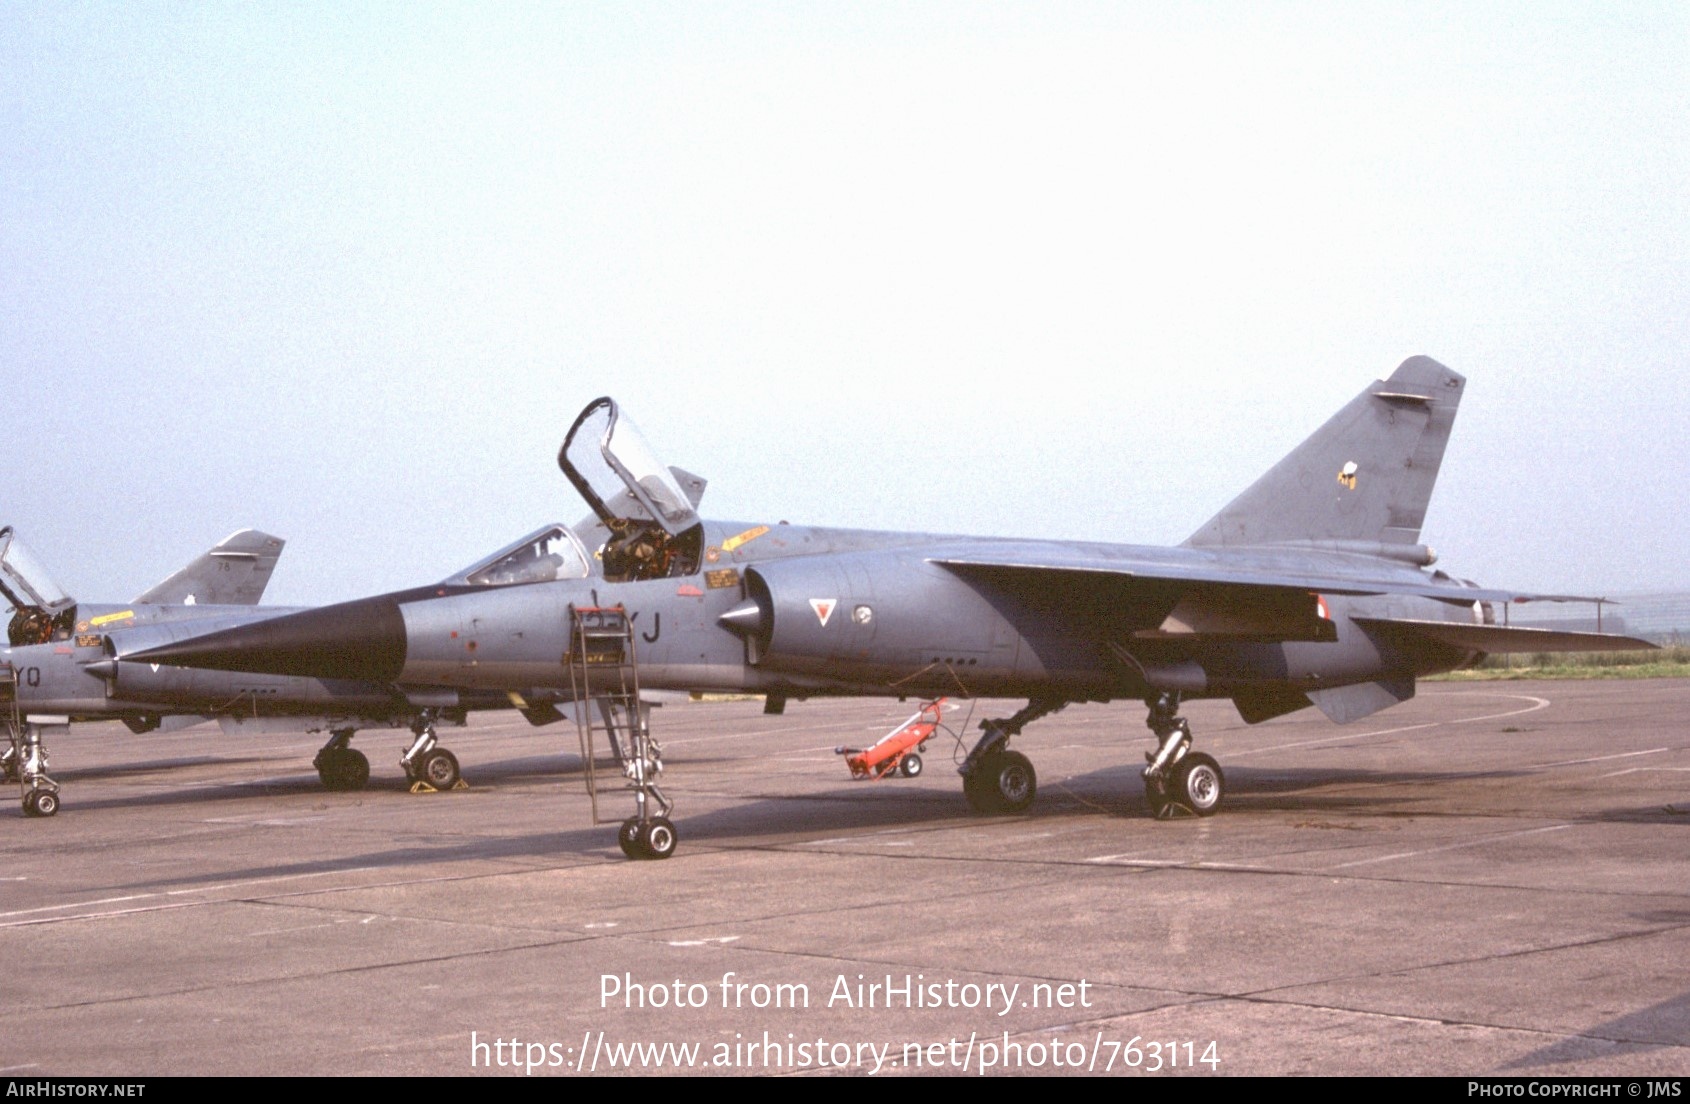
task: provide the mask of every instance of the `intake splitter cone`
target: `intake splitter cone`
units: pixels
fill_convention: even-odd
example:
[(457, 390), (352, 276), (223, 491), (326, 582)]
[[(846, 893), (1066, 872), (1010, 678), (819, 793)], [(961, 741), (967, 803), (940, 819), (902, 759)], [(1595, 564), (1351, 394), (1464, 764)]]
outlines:
[(317, 608), (122, 655), (120, 659), (203, 669), (335, 679), (358, 679), (385, 683), (397, 681), (405, 665), (407, 650), (406, 626), (397, 601), (390, 597), (376, 597)]

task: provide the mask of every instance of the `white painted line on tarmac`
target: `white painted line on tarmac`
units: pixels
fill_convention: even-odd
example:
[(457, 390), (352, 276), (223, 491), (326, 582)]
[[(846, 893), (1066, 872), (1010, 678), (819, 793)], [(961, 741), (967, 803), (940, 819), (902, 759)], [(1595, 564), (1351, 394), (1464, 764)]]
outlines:
[(1563, 830), (1573, 827), (1570, 823), (1483, 837), (1443, 846), (1381, 856), (1344, 863), (1322, 869), (1328, 872), (1372, 864), (1467, 848), (1508, 839)]
[(1453, 724), (1472, 723), (1500, 719), (1537, 711), (1547, 707), (1551, 704), (1550, 700), (1530, 695), (1510, 694), (1487, 695), (1531, 702), (1529, 706), (1502, 712), (1452, 720), (1427, 722), (1361, 733), (1294, 742), (1261, 748), (1255, 748), (1227, 753), (1227, 758), (1231, 759), (1295, 748), (1338, 744)]
[[(224, 883), (208, 886), (89, 900), (0, 913), (0, 920), (37, 914), (92, 908), (105, 905), (214, 892), (257, 885), (266, 885), (302, 879), (354, 873), (378, 869), (374, 867), (350, 868), (276, 876), (239, 882)], [(133, 909), (93, 913), (88, 915), (107, 916), (146, 909)], [(2, 928), (15, 925), (0, 924)]]
[(1169, 868), (1191, 865), (1185, 860), (1156, 860), (1135, 858), (1129, 853), (1117, 854), (1092, 857), (1084, 860), (1089, 863), (1105, 864), (1152, 868)]
[(1554, 762), (1537, 765), (1536, 769), (1586, 764), (1661, 753), (1670, 750), (1669, 748), (1658, 748), (1649, 750)]
[(126, 902), (145, 899), (156, 896), (156, 894), (139, 894), (119, 897), (108, 898), (50, 906), (46, 906), (0, 913), (0, 919), (46, 912)]

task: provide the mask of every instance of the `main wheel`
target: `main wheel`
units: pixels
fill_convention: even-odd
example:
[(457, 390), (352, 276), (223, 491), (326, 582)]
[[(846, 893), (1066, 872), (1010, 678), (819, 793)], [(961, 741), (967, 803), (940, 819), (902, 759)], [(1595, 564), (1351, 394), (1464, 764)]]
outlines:
[(425, 755), (417, 770), (418, 779), (440, 791), (450, 790), (457, 784), (461, 776), (459, 764), (452, 752), (442, 748), (435, 748)]
[(666, 859), (672, 855), (678, 843), (678, 833), (671, 821), (665, 817), (659, 816), (651, 820), (643, 832), (643, 847), (646, 857), (653, 859)]
[(923, 767), (923, 761), (919, 755), (912, 752), (905, 755), (900, 766), (901, 773), (907, 778), (915, 778), (921, 774)]
[(32, 792), (33, 802), (26, 798), (25, 812), (38, 817), (51, 817), (57, 813), (59, 806), (59, 799), (57, 794), (50, 790), (38, 790)]
[(1189, 753), (1172, 767), (1168, 781), (1172, 798), (1200, 817), (1212, 816), (1220, 809), (1224, 791), (1224, 776), (1217, 762), (1206, 753)]

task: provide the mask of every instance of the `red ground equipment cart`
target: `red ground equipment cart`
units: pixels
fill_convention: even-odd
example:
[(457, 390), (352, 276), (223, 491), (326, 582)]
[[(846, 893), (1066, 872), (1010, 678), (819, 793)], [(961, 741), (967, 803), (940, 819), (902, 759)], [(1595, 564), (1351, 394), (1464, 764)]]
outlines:
[(921, 704), (920, 709), (896, 729), (868, 748), (836, 747), (835, 754), (844, 755), (854, 780), (882, 780), (898, 772), (908, 778), (916, 777), (922, 771), (922, 760), (919, 754), (938, 727), (945, 697)]

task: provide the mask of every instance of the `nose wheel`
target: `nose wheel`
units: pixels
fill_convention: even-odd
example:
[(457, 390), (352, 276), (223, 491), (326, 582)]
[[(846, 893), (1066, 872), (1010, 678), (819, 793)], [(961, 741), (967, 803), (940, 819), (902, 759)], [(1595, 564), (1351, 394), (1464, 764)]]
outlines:
[(414, 765), (414, 781), (426, 784), (436, 790), (445, 791), (457, 786), (461, 778), (460, 766), (454, 754), (447, 749), (436, 747), (419, 758)]
[(964, 793), (970, 807), (977, 812), (988, 814), (1020, 813), (1028, 809), (1035, 799), (1037, 786), (1035, 769), (1029, 759), (1018, 752), (1005, 749), (998, 749), (984, 757), (974, 772), (964, 777)]
[(332, 791), (354, 791), (364, 789), (370, 777), (369, 761), (363, 753), (350, 747), (349, 743), (356, 730), (347, 728), (332, 731), (330, 738), (314, 757), (313, 764), (325, 789)]
[(964, 796), (972, 810), (987, 814), (1022, 813), (1032, 806), (1037, 790), (1036, 771), (1026, 755), (1008, 749), (1008, 740), (1022, 731), (1031, 722), (1065, 707), (1068, 702), (1058, 699), (1035, 699), (1008, 719), (981, 721), (982, 735), (958, 769), (963, 778)]
[(414, 783), (413, 792), (446, 791), (458, 787), (461, 781), (461, 773), (458, 761), (452, 752), (439, 746), (435, 730), (437, 718), (434, 710), (423, 710), (412, 722), (413, 740), (401, 757), (400, 764), (407, 779)]

